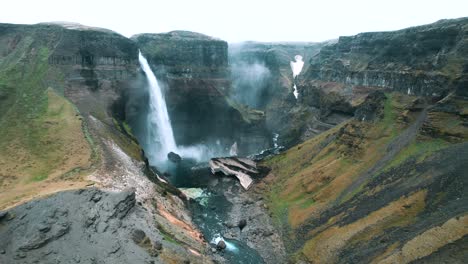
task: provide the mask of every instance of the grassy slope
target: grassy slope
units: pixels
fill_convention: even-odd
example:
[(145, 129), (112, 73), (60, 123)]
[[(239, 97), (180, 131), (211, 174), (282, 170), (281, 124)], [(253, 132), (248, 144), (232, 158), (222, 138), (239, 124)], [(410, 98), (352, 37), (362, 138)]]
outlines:
[(60, 81), (61, 74), (48, 66), (48, 57), (51, 52), (48, 43), (38, 43), (30, 35), (22, 38), (13, 50), (7, 55), (0, 59), (0, 92), (3, 96), (0, 109), (0, 208), (16, 203), (27, 197), (56, 189), (67, 189), (69, 185), (83, 184), (81, 180), (75, 178), (68, 178), (69, 183), (59, 182), (56, 178), (66, 173), (70, 177), (74, 174), (67, 172), (75, 171), (79, 168), (86, 168), (90, 166), (92, 152), (83, 132), (81, 118), (73, 105), (52, 89), (45, 85), (45, 79), (51, 77)]
[[(405, 109), (411, 101), (411, 97), (394, 94), (389, 96), (385, 104), (383, 119), (375, 123), (352, 121), (330, 130), (287, 151), (265, 162), (272, 170), (269, 181), (270, 188), (267, 195), (269, 206), (277, 223), (281, 228), (289, 251), (298, 258), (325, 263), (337, 262), (338, 253), (350, 243), (359, 243), (363, 240), (368, 242), (389, 228), (401, 227), (414, 223), (418, 214), (424, 210), (427, 190), (412, 192), (393, 201), (352, 223), (344, 224), (339, 222), (353, 212), (354, 208), (322, 221), (319, 221), (328, 208), (354, 206), (349, 204), (357, 194), (367, 193), (371, 196), (385, 187), (380, 186), (368, 187), (367, 185), (372, 179), (366, 181), (358, 187), (345, 194), (343, 199), (337, 199), (358, 177), (371, 168), (384, 156), (387, 145), (407, 128), (409, 124), (401, 121), (403, 115), (409, 115)], [(432, 154), (450, 145), (450, 137), (433, 137), (419, 134), (414, 139), (383, 166), (376, 174), (393, 169), (409, 160), (416, 160), (416, 164), (421, 163)], [(462, 123), (459, 117), (442, 113), (429, 113), (429, 121), (441, 131), (445, 131), (448, 123), (452, 124), (450, 130), (458, 135), (466, 135), (466, 127), (458, 125)], [(325, 223), (311, 228), (306, 228), (309, 221)], [(416, 119), (416, 114), (410, 114), (410, 123)], [(464, 110), (466, 102), (459, 102)], [(402, 205), (411, 209), (402, 211)]]

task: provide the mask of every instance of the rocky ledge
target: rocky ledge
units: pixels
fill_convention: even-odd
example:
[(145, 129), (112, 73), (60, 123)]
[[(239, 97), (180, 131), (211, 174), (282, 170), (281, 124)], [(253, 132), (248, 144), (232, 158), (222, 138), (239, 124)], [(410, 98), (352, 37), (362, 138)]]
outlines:
[(228, 158), (215, 158), (211, 159), (209, 163), (212, 173), (215, 174), (219, 172), (225, 175), (231, 175), (236, 177), (239, 181), (242, 187), (246, 190), (250, 188), (255, 179), (266, 175), (265, 168), (257, 166), (256, 162), (246, 158), (240, 158), (230, 157)]

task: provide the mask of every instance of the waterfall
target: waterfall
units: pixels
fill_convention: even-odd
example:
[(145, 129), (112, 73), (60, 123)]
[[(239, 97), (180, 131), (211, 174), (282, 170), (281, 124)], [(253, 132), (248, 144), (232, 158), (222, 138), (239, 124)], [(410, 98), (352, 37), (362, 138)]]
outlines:
[(297, 55), (293, 58), (295, 59), (294, 63), (293, 61), (290, 62), (292, 71), (293, 73), (293, 78), (294, 78), (299, 75), (302, 70), (302, 69), (304, 65), (303, 57), (301, 55)]
[(298, 76), (302, 70), (302, 69), (304, 65), (303, 57), (299, 55), (297, 55), (293, 58), (295, 59), (294, 63), (292, 60), (290, 63), (292, 72), (293, 72), (294, 85), (294, 89), (293, 93), (296, 99), (298, 99), (298, 97), (299, 93), (298, 93), (296, 84), (295, 82), (296, 76)]
[(158, 83), (158, 82), (147, 61), (139, 51), (139, 62), (141, 67), (146, 74), (149, 93), (149, 111), (147, 117), (147, 124), (148, 126), (147, 131), (146, 144), (147, 148), (146, 151), (151, 164), (156, 164), (161, 163), (167, 160), (167, 154), (172, 151), (177, 152), (177, 147), (168, 113), (165, 99), (161, 88)]

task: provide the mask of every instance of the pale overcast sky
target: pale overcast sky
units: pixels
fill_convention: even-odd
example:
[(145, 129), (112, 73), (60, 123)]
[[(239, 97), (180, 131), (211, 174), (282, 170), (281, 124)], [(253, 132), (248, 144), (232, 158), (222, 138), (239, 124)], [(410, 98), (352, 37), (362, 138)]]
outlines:
[(353, 35), (361, 32), (394, 30), (412, 26), (430, 23), (445, 18), (455, 18), (468, 16), (468, 0), (386, 0), (325, 0), (321, 1), (309, 0), (228, 0), (126, 0), (77, 0), (73, 1), (59, 0), (4, 0), (1, 5), (0, 14), (0, 22), (28, 24), (51, 21), (67, 21), (76, 22), (86, 25), (108, 28), (127, 36), (145, 32), (159, 33), (174, 30), (187, 30), (199, 32), (220, 38), (232, 42), (248, 40), (265, 41), (322, 41), (345, 35)]

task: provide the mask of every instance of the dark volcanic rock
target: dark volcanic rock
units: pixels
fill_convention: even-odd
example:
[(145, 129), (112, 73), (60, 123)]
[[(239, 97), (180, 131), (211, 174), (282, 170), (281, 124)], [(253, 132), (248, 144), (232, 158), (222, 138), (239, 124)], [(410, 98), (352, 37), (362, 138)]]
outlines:
[[(145, 263), (149, 258), (148, 252), (135, 244), (141, 243), (148, 235), (154, 233), (153, 227), (147, 225), (144, 218), (134, 216), (143, 210), (135, 205), (135, 195), (133, 190), (116, 193), (108, 193), (93, 189), (63, 192), (44, 199), (36, 200), (9, 210), (8, 213), (14, 215), (24, 215), (24, 217), (17, 217), (7, 222), (2, 222), (0, 246), (4, 253), (0, 254), (0, 263), (17, 263), (17, 258), (23, 258), (25, 263), (32, 263), (36, 261), (43, 263), (53, 263), (58, 257), (64, 263), (73, 263), (77, 262), (88, 263)], [(102, 197), (97, 203), (91, 198), (97, 195)], [(130, 233), (132, 240), (126, 239)]]
[(173, 152), (169, 152), (167, 155), (168, 159), (172, 162), (174, 163), (178, 163), (183, 159), (178, 154)]
[(132, 37), (142, 48), (142, 52), (148, 54), (148, 61), (153, 65), (163, 65), (167, 68), (168, 73), (177, 74), (183, 73), (192, 75), (192, 77), (214, 77), (211, 71), (217, 71), (221, 77), (225, 77), (226, 69), (228, 65), (227, 56), (227, 42), (209, 36), (194, 32), (184, 31), (171, 31), (173, 32), (158, 34), (139, 34)]

